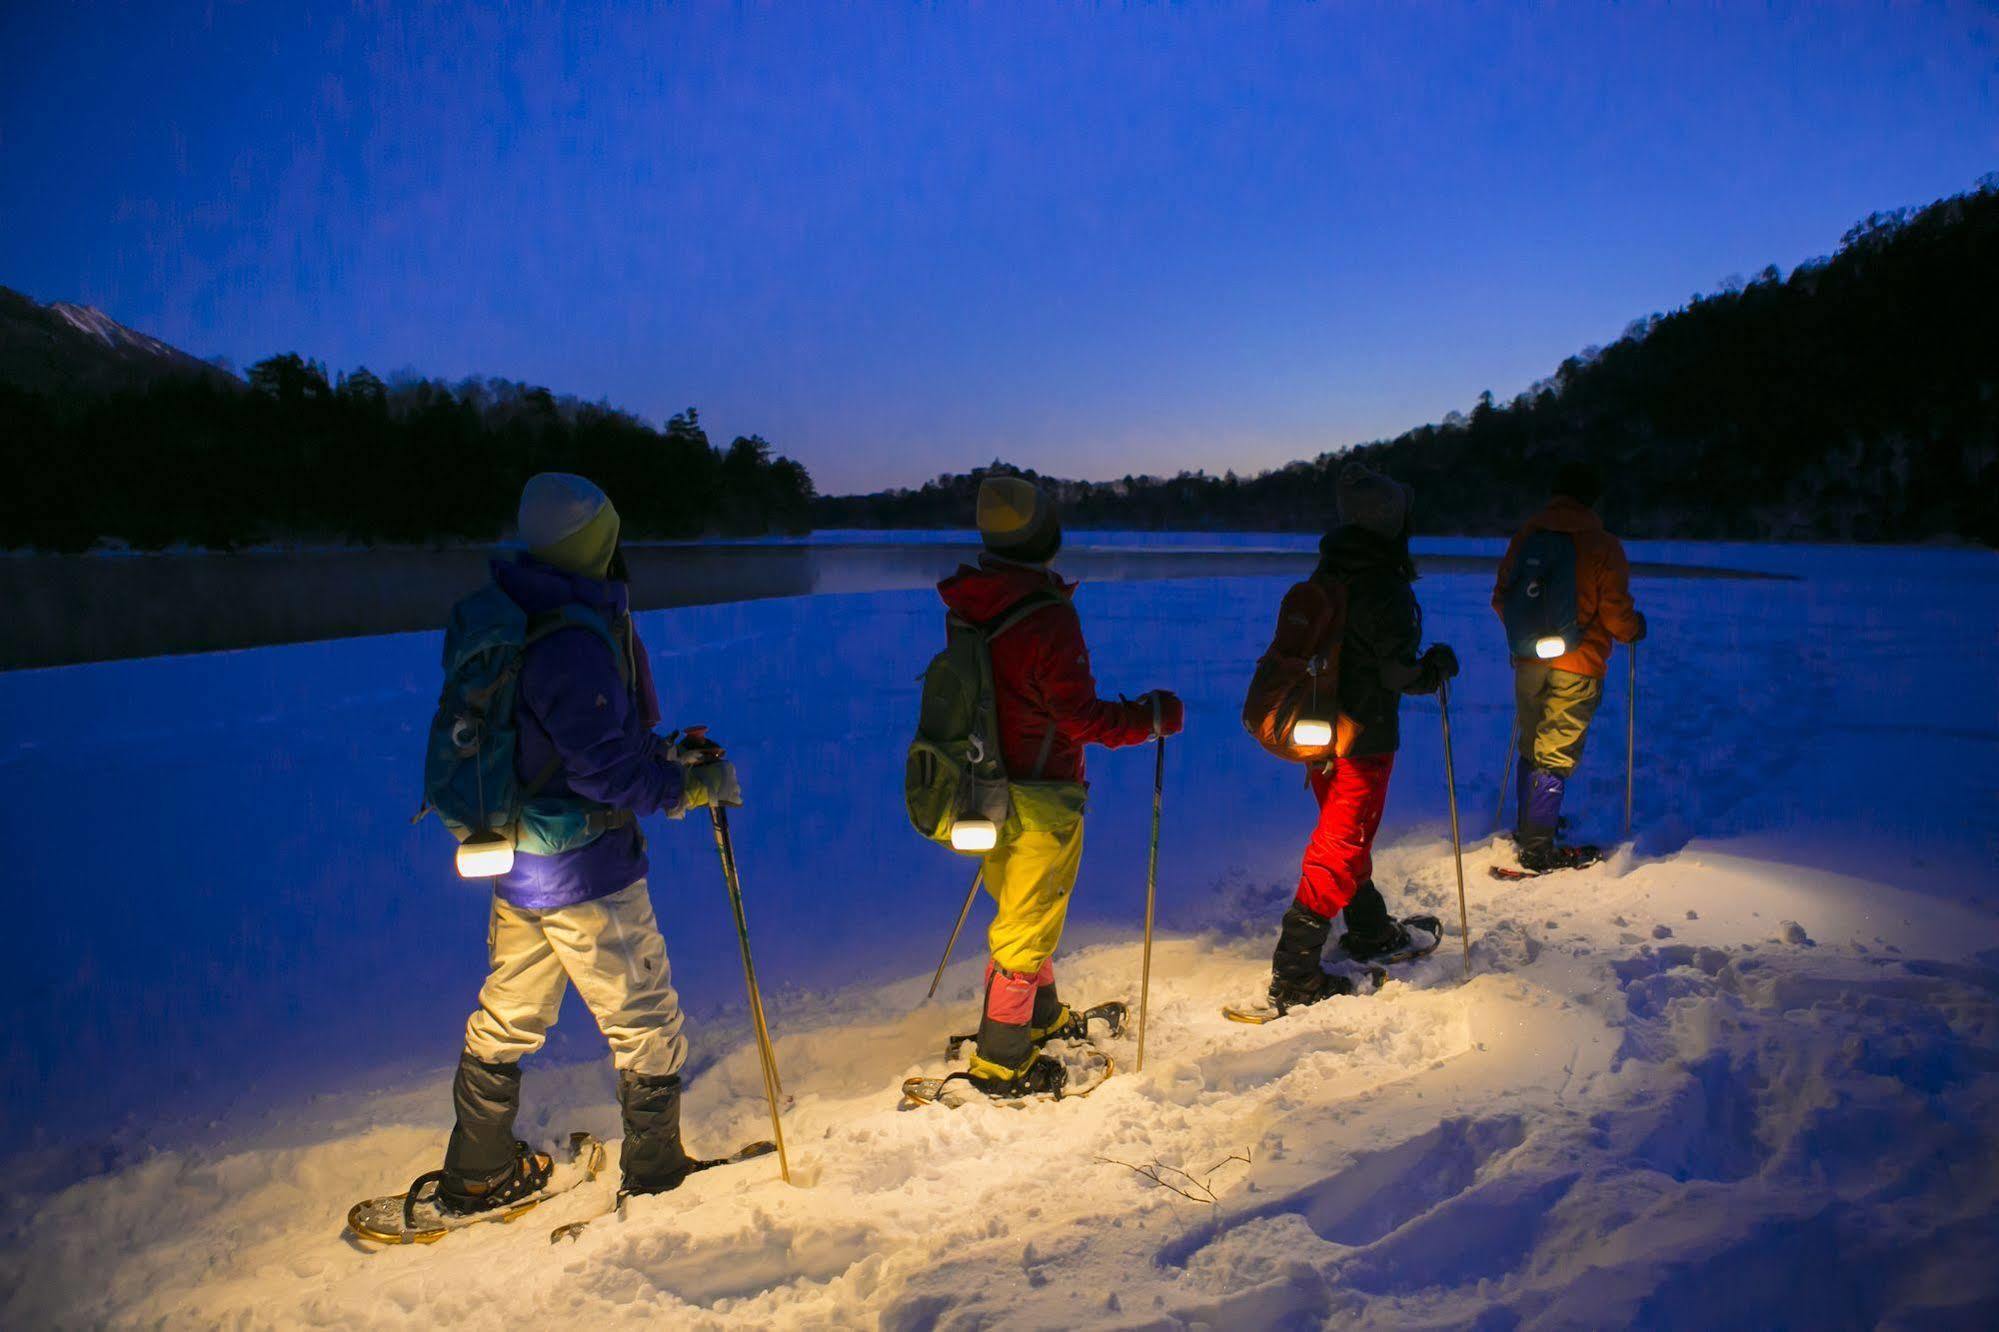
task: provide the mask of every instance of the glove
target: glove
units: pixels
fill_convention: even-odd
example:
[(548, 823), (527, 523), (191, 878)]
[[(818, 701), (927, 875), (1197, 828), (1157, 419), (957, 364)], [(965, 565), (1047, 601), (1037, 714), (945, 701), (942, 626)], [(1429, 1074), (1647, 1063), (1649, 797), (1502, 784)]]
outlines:
[(735, 765), (722, 759), (687, 766), (684, 770), (683, 811), (708, 806), (741, 806), (743, 802)]
[(1635, 631), (1627, 642), (1634, 644), (1643, 641), (1647, 636), (1649, 627), (1646, 618), (1642, 612), (1633, 611), (1637, 626)]
[(1142, 695), (1136, 701), (1152, 714), (1154, 736), (1161, 738), (1177, 735), (1184, 729), (1184, 705), (1176, 695), (1166, 690), (1154, 690)]
[(1431, 678), (1440, 683), (1453, 679), (1460, 673), (1460, 666), (1454, 651), (1448, 644), (1436, 643), (1426, 650), (1421, 660), (1422, 665)]
[(710, 737), (706, 726), (693, 726), (659, 739), (663, 756), (684, 766), (690, 766), (721, 760), (726, 754), (725, 748)]

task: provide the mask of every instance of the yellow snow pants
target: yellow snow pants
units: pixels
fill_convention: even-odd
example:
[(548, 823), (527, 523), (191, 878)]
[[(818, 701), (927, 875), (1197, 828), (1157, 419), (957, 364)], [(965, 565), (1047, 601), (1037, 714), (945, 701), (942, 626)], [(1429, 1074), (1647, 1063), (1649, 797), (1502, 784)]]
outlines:
[(1528, 764), (1565, 778), (1572, 776), (1581, 758), (1588, 728), (1601, 701), (1603, 689), (1602, 679), (1556, 669), (1538, 662), (1517, 662), (1515, 682), (1518, 753)]
[(1016, 808), (997, 847), (985, 857), (983, 883), (996, 904), (996, 916), (989, 930), (989, 948), (994, 964), (1005, 971), (1032, 976), (1051, 958), (1060, 942), (1072, 891), (1079, 873), (1083, 846), (1083, 821), (1078, 793), (1073, 816), (1040, 817), (1033, 804), (1016, 797)]

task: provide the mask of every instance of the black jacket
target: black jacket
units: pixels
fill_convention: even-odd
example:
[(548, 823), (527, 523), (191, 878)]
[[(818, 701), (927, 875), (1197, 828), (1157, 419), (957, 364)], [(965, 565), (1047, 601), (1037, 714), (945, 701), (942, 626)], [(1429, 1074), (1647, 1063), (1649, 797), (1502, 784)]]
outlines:
[(1399, 705), (1402, 694), (1435, 693), (1439, 683), (1433, 670), (1419, 661), (1423, 617), (1412, 587), (1416, 572), (1405, 541), (1388, 539), (1347, 524), (1334, 529), (1321, 544), (1321, 562), (1313, 577), (1346, 585), (1348, 608), (1339, 666), (1338, 692), (1341, 709), (1365, 727), (1350, 754), (1357, 757), (1394, 753), (1399, 747)]

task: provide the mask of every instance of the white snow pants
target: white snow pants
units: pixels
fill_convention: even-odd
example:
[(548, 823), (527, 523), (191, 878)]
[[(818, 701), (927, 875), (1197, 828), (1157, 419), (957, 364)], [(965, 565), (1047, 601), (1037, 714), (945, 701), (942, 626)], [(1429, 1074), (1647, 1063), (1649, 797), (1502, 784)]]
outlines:
[(465, 1030), (466, 1050), (488, 1063), (514, 1063), (541, 1048), (558, 1015), (568, 982), (573, 982), (609, 1042), (615, 1067), (651, 1077), (678, 1073), (686, 1058), (682, 1011), (670, 981), (665, 945), (656, 923), (644, 879), (616, 893), (574, 906), (542, 910), (523, 909), (493, 897), (488, 938), (490, 971)]

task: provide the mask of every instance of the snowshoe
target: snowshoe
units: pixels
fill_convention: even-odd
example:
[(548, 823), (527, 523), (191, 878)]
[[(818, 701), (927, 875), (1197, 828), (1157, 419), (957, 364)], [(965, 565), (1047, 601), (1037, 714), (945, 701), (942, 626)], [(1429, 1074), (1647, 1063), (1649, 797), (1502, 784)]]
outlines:
[(1284, 1016), (1293, 1009), (1308, 1006), (1330, 998), (1352, 996), (1357, 992), (1354, 982), (1346, 976), (1321, 970), (1312, 975), (1293, 978), (1272, 976), (1266, 1003), (1243, 1006), (1225, 1006), (1222, 1012), (1227, 1020), (1254, 1025), (1260, 1025)]
[(1375, 938), (1363, 939), (1351, 931), (1342, 935), (1337, 946), (1347, 956), (1355, 961), (1383, 967), (1409, 962), (1428, 955), (1440, 945), (1443, 935), (1440, 919), (1429, 915), (1415, 915), (1392, 922), (1389, 930)]
[(1525, 850), (1518, 855), (1519, 865), (1517, 869), (1495, 865), (1490, 867), (1490, 873), (1495, 878), (1508, 881), (1519, 881), (1562, 870), (1577, 869), (1598, 863), (1604, 858), (1601, 849), (1593, 845), (1575, 845), (1571, 846), (1554, 846), (1544, 851)]
[(983, 1076), (966, 1069), (938, 1077), (911, 1077), (902, 1083), (902, 1095), (907, 1105), (941, 1104), (951, 1109), (981, 1099), (1017, 1105), (1032, 1101), (1053, 1101), (1087, 1097), (1116, 1071), (1111, 1059), (1091, 1048), (1072, 1066), (1047, 1054), (1037, 1054), (1019, 1074), (1009, 1078)]
[(393, 1245), (437, 1242), (452, 1231), (487, 1221), (511, 1222), (546, 1200), (594, 1179), (606, 1163), (605, 1145), (591, 1134), (578, 1132), (570, 1135), (570, 1161), (556, 1166), (549, 1157), (519, 1142), (516, 1161), (503, 1179), (475, 1192), (453, 1181), (441, 1170), (420, 1175), (405, 1192), (356, 1202), (347, 1215), (347, 1228), (359, 1241)]
[[(692, 1158), (687, 1170), (672, 1187), (676, 1188), (693, 1174), (774, 1154), (777, 1149), (773, 1141), (759, 1140), (744, 1145), (726, 1157), (709, 1159)], [(565, 1239), (575, 1239), (594, 1221), (611, 1214), (622, 1214), (628, 1198), (669, 1191), (665, 1189), (639, 1191), (620, 1189), (612, 1205), (596, 1215), (555, 1227), (550, 1234), (550, 1243), (556, 1243)]]
[[(1089, 1024), (1094, 1020), (1103, 1022), (1108, 1028), (1108, 1037), (1113, 1040), (1123, 1035), (1129, 1006), (1120, 1001), (1109, 1001), (1079, 1012), (1070, 1010), (1066, 1021), (1031, 1036), (1032, 1045), (1038, 1050), (1051, 1041), (1090, 1041)], [(976, 1032), (950, 1036), (947, 1040), (946, 1060), (955, 1061), (965, 1046), (976, 1042), (978, 1036)]]

